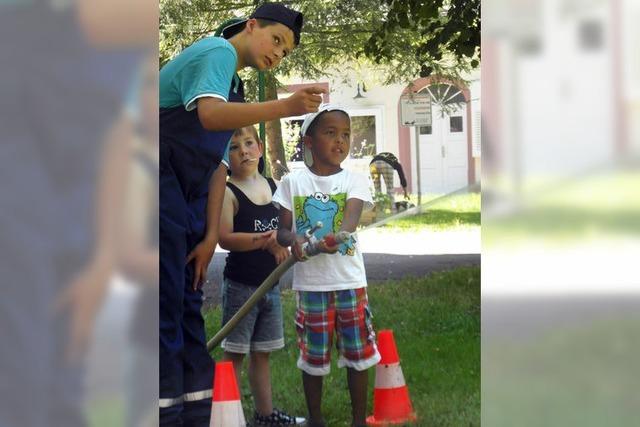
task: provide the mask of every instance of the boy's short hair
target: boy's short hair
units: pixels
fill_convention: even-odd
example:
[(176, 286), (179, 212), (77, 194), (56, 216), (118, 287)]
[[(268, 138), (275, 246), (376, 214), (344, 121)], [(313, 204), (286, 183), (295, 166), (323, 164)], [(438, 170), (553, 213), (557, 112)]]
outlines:
[(285, 25), (293, 32), (296, 47), (300, 41), (300, 34), (304, 19), (302, 13), (291, 9), (280, 3), (265, 3), (260, 6), (246, 19), (230, 24), (222, 30), (222, 35), (225, 39), (229, 39), (243, 30), (245, 24), (248, 19), (256, 19), (276, 22)]
[(345, 114), (350, 121), (350, 116), (346, 109), (338, 105), (328, 103), (320, 105), (317, 112), (307, 114), (304, 119), (303, 123), (300, 130), (302, 136), (310, 135), (313, 133), (315, 126), (318, 122), (317, 119), (323, 114), (329, 112), (335, 111), (339, 111)]
[(262, 143), (262, 141), (254, 125), (249, 125), (247, 126), (235, 129), (232, 135), (232, 137), (240, 136), (241, 135), (246, 132), (250, 133), (258, 142)]

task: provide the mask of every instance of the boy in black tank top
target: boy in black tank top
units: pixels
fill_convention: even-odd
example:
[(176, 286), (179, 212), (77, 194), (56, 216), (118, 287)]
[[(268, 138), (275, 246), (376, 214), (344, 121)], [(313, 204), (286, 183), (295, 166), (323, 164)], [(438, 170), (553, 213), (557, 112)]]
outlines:
[[(229, 158), (231, 174), (225, 192), (219, 230), (219, 243), (221, 247), (230, 251), (226, 261), (222, 294), (223, 304), (223, 326), (233, 316), (277, 265), (289, 257), (289, 250), (277, 244), (278, 211), (271, 202), (277, 184), (271, 179), (266, 179), (260, 174), (259, 165), (262, 161), (263, 146), (253, 125), (239, 129), (234, 133), (229, 146)], [(250, 359), (248, 373), (256, 410), (253, 425), (262, 426), (296, 425), (305, 422), (304, 418), (296, 418), (272, 407), (269, 360), (269, 353), (284, 347), (282, 311), (278, 286), (274, 286), (222, 342), (224, 353), (223, 359), (233, 361), (238, 384), (245, 354), (250, 353)]]

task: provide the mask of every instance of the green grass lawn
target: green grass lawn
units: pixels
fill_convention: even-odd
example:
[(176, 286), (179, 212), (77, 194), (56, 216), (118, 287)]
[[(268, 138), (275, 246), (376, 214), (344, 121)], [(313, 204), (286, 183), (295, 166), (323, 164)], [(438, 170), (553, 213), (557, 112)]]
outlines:
[(124, 425), (125, 409), (124, 398), (108, 397), (102, 397), (89, 402), (87, 406), (87, 422), (90, 427), (107, 427), (120, 426)]
[[(413, 404), (419, 418), (418, 426), (480, 426), (480, 267), (465, 267), (447, 272), (435, 273), (427, 277), (391, 281), (369, 287), (369, 297), (376, 330), (393, 329), (401, 361), (401, 365)], [(304, 415), (306, 411), (300, 372), (296, 366), (298, 352), (293, 324), (295, 301), (293, 291), (282, 291), (286, 348), (272, 355), (272, 380), (275, 405), (295, 414)], [(330, 375), (324, 379), (323, 412), (329, 426), (349, 426), (351, 416), (345, 369), (337, 369), (334, 361)], [(207, 335), (211, 338), (220, 326), (220, 306), (205, 313)], [(246, 416), (250, 417), (253, 409), (247, 378), (243, 371), (241, 389)], [(369, 411), (371, 415), (375, 367), (370, 370)], [(214, 351), (214, 358), (221, 361), (221, 349)]]
[(484, 219), (482, 231), (483, 241), (491, 245), (503, 242), (512, 243), (542, 241), (562, 244), (579, 242), (586, 239), (603, 238), (615, 238), (640, 235), (640, 199), (637, 195), (640, 178), (640, 171), (616, 171), (597, 174), (547, 185), (537, 192), (531, 191), (522, 195), (523, 202), (521, 208), (509, 215), (493, 219)]
[(640, 318), (638, 314), (610, 314), (571, 326), (555, 326), (549, 331), (529, 339), (496, 339), (484, 343), (482, 351), (483, 391), (482, 417), (486, 425), (497, 427), (555, 425), (590, 427), (605, 426), (636, 426), (639, 406), (637, 356), (640, 349), (637, 328)]
[(398, 232), (411, 232), (418, 229), (425, 230), (439, 231), (464, 228), (479, 227), (481, 223), (481, 215), (480, 213), (481, 201), (480, 193), (468, 193), (464, 194), (457, 194), (443, 199), (425, 207), (425, 211), (420, 214), (401, 218), (383, 225), (380, 229), (393, 229)]

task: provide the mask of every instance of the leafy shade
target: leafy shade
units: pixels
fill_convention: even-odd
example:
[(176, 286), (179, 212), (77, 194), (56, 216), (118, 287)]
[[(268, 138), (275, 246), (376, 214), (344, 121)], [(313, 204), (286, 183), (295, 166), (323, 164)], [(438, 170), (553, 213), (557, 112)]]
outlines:
[(382, 0), (389, 8), (383, 23), (375, 29), (363, 49), (365, 54), (377, 63), (384, 63), (403, 55), (408, 50), (412, 52), (420, 68), (419, 73), (422, 78), (435, 73), (440, 74), (451, 74), (442, 72), (443, 68), (475, 68), (479, 66), (480, 54), (480, 32), (481, 28), (480, 9), (480, 0), (432, 0), (428, 1), (414, 0)]
[[(342, 69), (351, 64), (360, 69), (375, 69), (382, 84), (405, 83), (420, 75), (437, 74), (457, 78), (462, 72), (479, 65), (480, 23), (480, 0), (432, 0), (426, 1), (406, 0), (300, 0), (286, 2), (289, 6), (302, 12), (305, 17), (301, 45), (277, 68), (278, 75), (296, 75), (308, 80), (317, 80), (330, 74), (331, 70)], [(218, 26), (230, 18), (249, 15), (256, 7), (256, 1), (222, 0), (214, 2), (207, 0), (160, 0), (160, 64), (162, 65), (197, 40), (214, 32)]]

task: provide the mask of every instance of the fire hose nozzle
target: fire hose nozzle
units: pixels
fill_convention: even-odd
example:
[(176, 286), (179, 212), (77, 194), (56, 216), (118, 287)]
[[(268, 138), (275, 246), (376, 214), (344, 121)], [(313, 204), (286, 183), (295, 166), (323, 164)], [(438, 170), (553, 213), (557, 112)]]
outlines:
[[(341, 231), (337, 233), (329, 240), (330, 237), (328, 236), (323, 239), (326, 243), (332, 246), (348, 241), (352, 234), (346, 231)], [(303, 245), (303, 249), (305, 253), (308, 257), (314, 256), (320, 253), (319, 245), (320, 241), (314, 237), (312, 239), (308, 239), (308, 242)]]
[(316, 239), (314, 235), (315, 232), (323, 227), (323, 223), (321, 221), (317, 221), (316, 224), (305, 232), (305, 238), (309, 241), (313, 240), (311, 239)]

